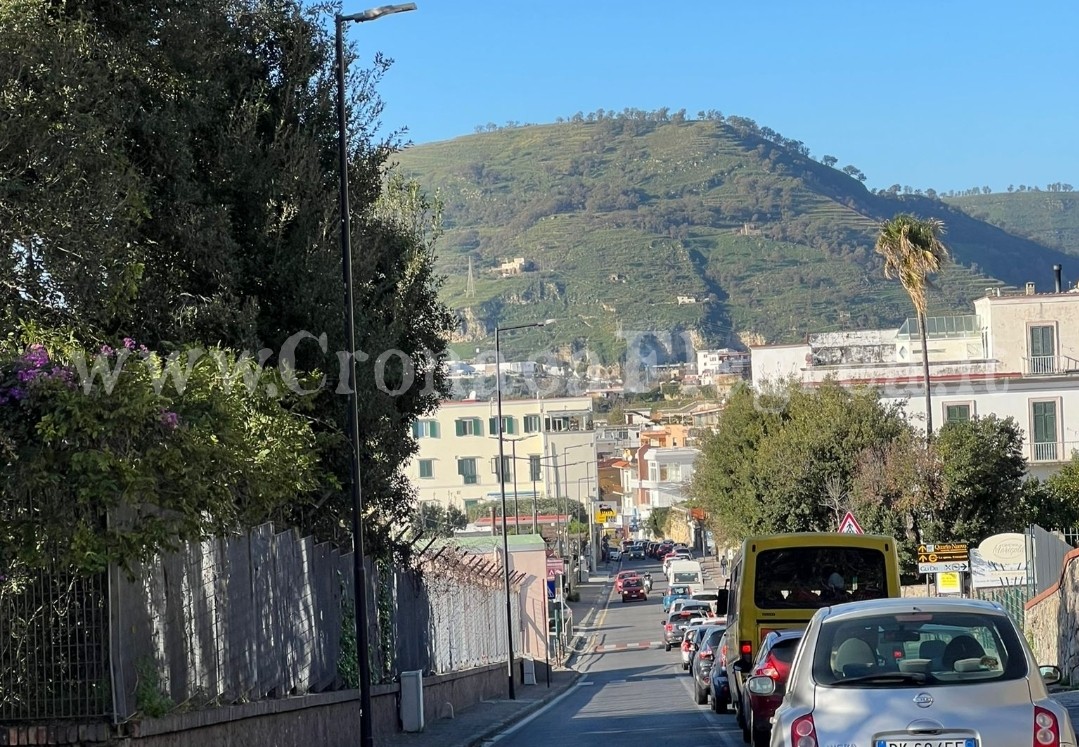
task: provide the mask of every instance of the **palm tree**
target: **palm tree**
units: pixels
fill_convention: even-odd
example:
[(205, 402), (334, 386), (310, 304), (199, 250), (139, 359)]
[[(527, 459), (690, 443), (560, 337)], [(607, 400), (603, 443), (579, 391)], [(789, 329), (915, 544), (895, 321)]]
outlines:
[(909, 214), (899, 214), (881, 225), (875, 248), (876, 252), (884, 258), (884, 277), (898, 279), (908, 294), (915, 308), (922, 348), (922, 357), (926, 404), (926, 424), (927, 442), (933, 434), (929, 365), (927, 346), (926, 315), (928, 276), (939, 271), (950, 255), (940, 239), (945, 230), (943, 222), (934, 218), (920, 220)]

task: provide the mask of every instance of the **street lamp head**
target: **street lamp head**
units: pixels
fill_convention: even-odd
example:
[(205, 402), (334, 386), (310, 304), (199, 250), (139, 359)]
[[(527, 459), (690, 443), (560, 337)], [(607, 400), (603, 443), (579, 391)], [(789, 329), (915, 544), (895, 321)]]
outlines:
[(347, 21), (360, 22), (372, 21), (386, 15), (416, 10), (418, 6), (414, 3), (381, 6), (363, 11), (355, 14), (338, 16), (338, 21), (343, 22)]

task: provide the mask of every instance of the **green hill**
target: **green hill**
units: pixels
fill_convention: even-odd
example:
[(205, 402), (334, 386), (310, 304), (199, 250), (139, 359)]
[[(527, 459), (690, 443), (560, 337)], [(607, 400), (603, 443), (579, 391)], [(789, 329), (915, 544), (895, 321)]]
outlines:
[[(911, 313), (909, 301), (897, 283), (884, 280), (873, 246), (879, 222), (903, 211), (943, 218), (957, 263), (940, 276), (931, 297), (931, 313), (969, 313), (969, 303), (991, 286), (1016, 285), (1031, 279), (1051, 282), (1051, 266), (1065, 254), (974, 218), (956, 206), (925, 197), (872, 194), (856, 178), (811, 159), (803, 146), (738, 117), (695, 120), (633, 112), (555, 124), (514, 127), (410, 148), (398, 155), (399, 169), (444, 203), (445, 232), (439, 243), (439, 270), (448, 276), (443, 296), (466, 320), (459, 341), (462, 352), (489, 342), (495, 326), (557, 317), (559, 324), (502, 340), (507, 351), (520, 353), (555, 346), (564, 353), (587, 350), (604, 362), (613, 362), (624, 352), (624, 336), (641, 331), (655, 331), (667, 353), (677, 355), (681, 345), (740, 345), (757, 341), (790, 342), (812, 331), (897, 325)], [(525, 271), (502, 276), (500, 264), (523, 257)]]
[[(948, 203), (954, 205), (973, 217), (1046, 246), (1074, 255), (1079, 255), (1079, 193), (1068, 191), (1029, 191), (966, 196), (945, 199)], [(1072, 278), (1079, 274), (1073, 272)]]

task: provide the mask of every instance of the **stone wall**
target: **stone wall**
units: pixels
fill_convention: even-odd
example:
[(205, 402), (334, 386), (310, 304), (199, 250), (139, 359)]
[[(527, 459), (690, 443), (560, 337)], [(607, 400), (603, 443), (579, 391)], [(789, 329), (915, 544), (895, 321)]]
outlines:
[(1066, 680), (1073, 684), (1079, 682), (1079, 638), (1075, 634), (1079, 621), (1079, 561), (1079, 550), (1073, 550), (1065, 556), (1059, 581), (1025, 604), (1025, 634), (1032, 647), (1035, 658), (1040, 664), (1054, 664), (1060, 667)]

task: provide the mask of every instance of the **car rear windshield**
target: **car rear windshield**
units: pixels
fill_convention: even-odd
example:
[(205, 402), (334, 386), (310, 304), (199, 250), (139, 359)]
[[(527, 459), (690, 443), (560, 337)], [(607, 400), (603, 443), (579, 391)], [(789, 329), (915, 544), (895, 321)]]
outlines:
[(822, 624), (813, 655), (813, 677), (819, 684), (841, 686), (850, 679), (855, 684), (873, 686), (969, 685), (981, 682), (1020, 679), (1028, 675), (1024, 649), (1014, 626), (1005, 614), (955, 611), (931, 612), (913, 612), (827, 621)]
[(674, 572), (672, 581), (675, 583), (683, 583), (683, 584), (699, 582), (700, 576), (697, 572), (678, 572)]
[(872, 599), (886, 596), (886, 560), (882, 551), (866, 548), (830, 547), (802, 547), (763, 550), (756, 557), (754, 604), (760, 609), (813, 609), (855, 599)]

